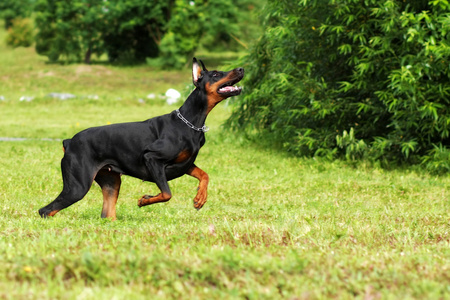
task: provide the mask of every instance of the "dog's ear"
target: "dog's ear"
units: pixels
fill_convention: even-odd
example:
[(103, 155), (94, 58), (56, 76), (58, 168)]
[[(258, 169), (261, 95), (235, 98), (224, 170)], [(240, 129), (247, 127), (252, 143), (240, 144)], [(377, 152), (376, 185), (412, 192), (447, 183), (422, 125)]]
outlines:
[(200, 60), (200, 62), (202, 66), (203, 71), (209, 72), (208, 71), (205, 66), (202, 60)]
[(193, 59), (193, 67), (192, 71), (193, 83), (195, 86), (198, 86), (198, 81), (201, 77), (201, 71), (202, 71), (195, 57)]

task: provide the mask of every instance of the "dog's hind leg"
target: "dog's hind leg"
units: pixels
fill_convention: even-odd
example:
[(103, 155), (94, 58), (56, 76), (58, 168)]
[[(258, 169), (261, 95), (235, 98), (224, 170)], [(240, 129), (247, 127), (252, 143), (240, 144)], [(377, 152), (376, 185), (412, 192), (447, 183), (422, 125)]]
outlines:
[(103, 169), (96, 174), (95, 180), (100, 186), (102, 190), (103, 196), (103, 206), (101, 216), (103, 218), (110, 218), (115, 221), (116, 217), (116, 205), (120, 189), (121, 183), (121, 177), (119, 173)]
[(67, 155), (65, 155), (61, 162), (61, 168), (63, 180), (63, 190), (55, 200), (39, 210), (40, 217), (54, 216), (56, 213), (82, 199), (88, 192), (91, 186), (97, 171), (92, 165), (85, 161), (80, 163), (77, 159)]

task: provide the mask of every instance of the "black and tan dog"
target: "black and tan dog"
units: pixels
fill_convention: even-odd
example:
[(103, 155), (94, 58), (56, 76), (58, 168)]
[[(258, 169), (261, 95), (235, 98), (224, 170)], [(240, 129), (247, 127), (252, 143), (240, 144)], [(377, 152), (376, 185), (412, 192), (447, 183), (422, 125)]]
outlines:
[(242, 88), (233, 86), (244, 77), (244, 69), (238, 68), (228, 72), (208, 71), (203, 64), (201, 68), (194, 57), (193, 66), (193, 82), (196, 88), (179, 109), (165, 115), (152, 118), (142, 122), (124, 123), (91, 128), (81, 131), (72, 138), (63, 141), (64, 155), (61, 164), (63, 183), (63, 190), (55, 200), (38, 211), (42, 217), (53, 216), (59, 211), (82, 199), (89, 190), (94, 180), (100, 185), (103, 195), (103, 206), (101, 217), (116, 219), (116, 204), (123, 174), (156, 183), (161, 192), (155, 196), (145, 195), (137, 202), (139, 207), (170, 200), (172, 196), (168, 182), (187, 173), (199, 180), (198, 192), (194, 200), (194, 207), (199, 210), (207, 200), (208, 175), (193, 163), (205, 141), (205, 133), (207, 129), (204, 125), (209, 112), (220, 102), (228, 97), (240, 94)]

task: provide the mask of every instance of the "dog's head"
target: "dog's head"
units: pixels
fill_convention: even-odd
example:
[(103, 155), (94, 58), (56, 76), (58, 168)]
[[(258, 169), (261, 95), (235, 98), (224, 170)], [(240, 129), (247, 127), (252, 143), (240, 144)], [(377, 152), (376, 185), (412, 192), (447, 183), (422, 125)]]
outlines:
[(195, 57), (193, 60), (193, 71), (192, 69), (193, 82), (196, 87), (201, 90), (207, 95), (208, 103), (208, 112), (218, 103), (229, 97), (239, 95), (243, 88), (234, 85), (240, 81), (244, 76), (244, 68), (237, 68), (227, 72), (212, 70), (214, 71), (208, 71), (201, 60), (201, 68)]

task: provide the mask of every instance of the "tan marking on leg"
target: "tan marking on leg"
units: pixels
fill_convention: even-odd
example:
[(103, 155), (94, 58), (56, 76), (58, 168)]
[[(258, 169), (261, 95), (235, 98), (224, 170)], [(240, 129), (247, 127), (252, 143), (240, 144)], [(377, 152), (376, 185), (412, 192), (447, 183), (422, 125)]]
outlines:
[(101, 216), (104, 218), (109, 218), (114, 221), (115, 219), (116, 221), (116, 204), (117, 202), (120, 189), (121, 181), (119, 173), (118, 175), (118, 179), (116, 179), (114, 187), (106, 187), (102, 189), (103, 197), (103, 206)]
[(197, 194), (195, 198), (194, 199), (194, 208), (199, 209), (203, 207), (207, 200), (207, 187), (209, 182), (209, 178), (208, 174), (196, 166), (195, 165), (186, 173), (189, 175), (199, 180), (199, 185)]
[(153, 204), (156, 203), (162, 202), (166, 202), (170, 200), (172, 196), (170, 194), (163, 192), (155, 196), (153, 196), (145, 195), (140, 198), (138, 202), (138, 206), (140, 207)]
[(61, 210), (53, 210), (55, 211), (51, 211), (48, 215), (48, 216), (52, 217)]
[(116, 217), (116, 205), (118, 198), (120, 190), (121, 182), (121, 176), (119, 173), (110, 171), (110, 168), (106, 169), (102, 169), (98, 172), (94, 178), (100, 186), (102, 190), (103, 198), (103, 204), (101, 216), (103, 218), (109, 218), (115, 221)]

